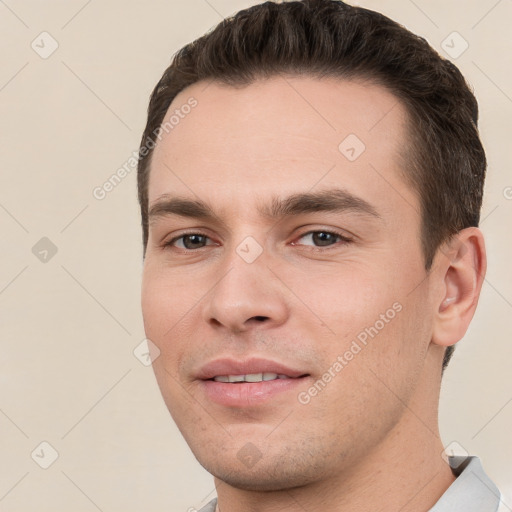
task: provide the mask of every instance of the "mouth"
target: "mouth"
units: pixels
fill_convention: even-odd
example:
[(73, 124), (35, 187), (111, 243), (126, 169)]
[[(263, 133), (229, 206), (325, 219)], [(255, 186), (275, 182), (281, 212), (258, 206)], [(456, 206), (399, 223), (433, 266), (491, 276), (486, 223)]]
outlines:
[(246, 383), (252, 383), (265, 382), (272, 381), (280, 379), (285, 379), (300, 378), (308, 376), (308, 374), (305, 374), (298, 377), (291, 377), (287, 375), (283, 374), (279, 374), (268, 372), (262, 373), (257, 373), (242, 375), (228, 375), (216, 376), (211, 379), (206, 379), (211, 381), (220, 382), (233, 384)]
[(219, 359), (211, 362), (202, 367), (196, 377), (200, 382), (200, 387), (207, 400), (225, 407), (238, 408), (254, 407), (285, 400), (295, 400), (301, 386), (304, 387), (306, 380), (312, 375), (302, 370), (291, 368), (275, 361), (257, 358), (253, 358), (243, 361), (238, 361), (231, 359)]

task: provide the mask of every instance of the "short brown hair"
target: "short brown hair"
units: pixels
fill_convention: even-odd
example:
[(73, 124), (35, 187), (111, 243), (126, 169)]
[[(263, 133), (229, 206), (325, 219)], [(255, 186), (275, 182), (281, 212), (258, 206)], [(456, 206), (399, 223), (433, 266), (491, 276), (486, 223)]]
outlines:
[[(421, 243), (427, 272), (431, 268), (437, 249), (459, 231), (469, 226), (478, 226), (484, 186), (486, 159), (477, 129), (478, 113), (477, 101), (457, 67), (434, 51), (426, 41), (380, 13), (358, 7), (350, 6), (339, 0), (304, 0), (280, 3), (266, 2), (241, 11), (223, 21), (213, 30), (179, 50), (153, 91), (149, 103), (147, 124), (142, 137), (138, 168), (138, 193), (142, 217), (144, 255), (148, 239), (148, 186), (150, 166), (156, 134), (173, 99), (188, 86), (205, 79), (234, 86), (248, 86), (257, 79), (286, 74), (370, 80), (385, 87), (402, 101), (408, 112), (410, 126), (406, 168), (401, 171), (404, 179), (418, 193), (421, 207)], [(445, 369), (453, 352), (453, 347), (447, 347), (443, 363)]]

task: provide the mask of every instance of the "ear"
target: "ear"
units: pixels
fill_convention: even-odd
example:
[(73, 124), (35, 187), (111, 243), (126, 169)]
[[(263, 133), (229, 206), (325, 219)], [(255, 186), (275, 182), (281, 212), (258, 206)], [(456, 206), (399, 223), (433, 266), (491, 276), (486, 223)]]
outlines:
[(441, 346), (447, 347), (455, 344), (464, 336), (474, 315), (485, 275), (487, 266), (484, 237), (480, 229), (472, 227), (461, 230), (448, 243), (443, 245), (438, 252), (436, 272), (440, 280), (440, 292), (434, 306), (432, 343)]

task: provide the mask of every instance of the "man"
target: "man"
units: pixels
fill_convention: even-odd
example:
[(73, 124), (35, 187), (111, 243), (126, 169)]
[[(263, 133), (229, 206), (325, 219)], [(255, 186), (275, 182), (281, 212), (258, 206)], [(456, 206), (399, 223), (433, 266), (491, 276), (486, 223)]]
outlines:
[(143, 323), (154, 354), (154, 372), (168, 409), (198, 461), (214, 476), (218, 496), (201, 511), (403, 511), (496, 511), (501, 497), (476, 457), (443, 457), (437, 417), (441, 374), (474, 315), (486, 269), (485, 241), (478, 227), (486, 163), (477, 129), (478, 105), (459, 71), (418, 37), (382, 15), (333, 0), (306, 0), (276, 4), (269, 1), (238, 13), (178, 53), (153, 92), (141, 145), (138, 178), (145, 255), (142, 296)]

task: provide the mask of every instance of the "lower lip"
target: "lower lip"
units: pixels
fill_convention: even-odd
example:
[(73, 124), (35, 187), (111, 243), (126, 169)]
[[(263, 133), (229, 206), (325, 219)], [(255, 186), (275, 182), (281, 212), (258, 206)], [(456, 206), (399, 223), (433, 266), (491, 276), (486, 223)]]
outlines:
[(229, 407), (250, 407), (264, 403), (275, 397), (280, 393), (288, 391), (292, 391), (304, 386), (306, 377), (298, 377), (300, 378), (278, 379), (253, 383), (226, 383), (209, 380), (201, 381), (201, 386), (208, 398), (212, 401), (218, 404)]

